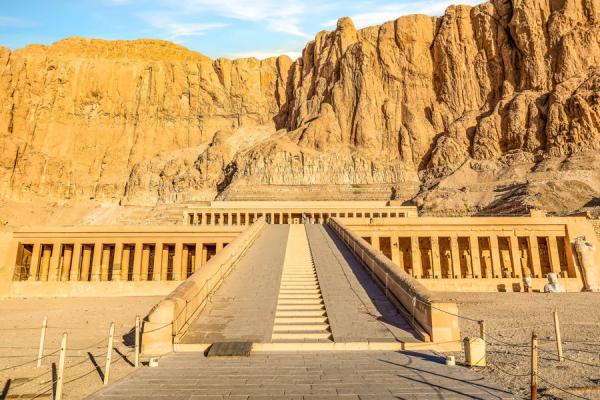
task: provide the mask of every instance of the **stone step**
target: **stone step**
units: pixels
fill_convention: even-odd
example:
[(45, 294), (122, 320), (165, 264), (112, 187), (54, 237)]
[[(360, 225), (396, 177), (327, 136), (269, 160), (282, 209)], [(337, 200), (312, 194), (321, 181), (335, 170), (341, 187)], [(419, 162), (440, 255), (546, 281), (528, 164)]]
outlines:
[(278, 324), (274, 326), (273, 331), (279, 333), (293, 331), (326, 331), (329, 329), (329, 325), (325, 323), (318, 324)]
[(331, 332), (315, 332), (313, 333), (305, 332), (303, 333), (273, 333), (272, 340), (294, 340), (315, 339), (331, 339)]
[(320, 317), (275, 317), (275, 325), (284, 324), (319, 324), (323, 323), (326, 324), (328, 320), (325, 316)]
[(310, 311), (276, 311), (276, 318), (279, 317), (322, 317), (326, 315), (325, 310), (312, 310)]
[(278, 304), (277, 309), (277, 311), (297, 310), (300, 311), (323, 310), (325, 309), (325, 308), (323, 304), (310, 305), (311, 304), (293, 305), (284, 305)]

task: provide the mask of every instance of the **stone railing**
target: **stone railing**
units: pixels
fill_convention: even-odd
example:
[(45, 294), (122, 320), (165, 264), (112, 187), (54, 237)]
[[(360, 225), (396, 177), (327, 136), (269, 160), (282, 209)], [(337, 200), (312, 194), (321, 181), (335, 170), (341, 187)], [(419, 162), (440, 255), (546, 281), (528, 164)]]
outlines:
[(254, 242), (266, 225), (264, 218), (260, 218), (219, 253), (209, 260), (205, 268), (195, 273), (155, 306), (144, 320), (142, 335), (142, 350), (143, 354), (158, 355), (174, 351), (174, 343), (178, 342), (206, 305), (209, 298), (218, 288), (237, 262)]
[(431, 341), (435, 343), (446, 344), (448, 348), (460, 346), (460, 335), (458, 319), (458, 308), (456, 303), (448, 302), (438, 298), (420, 283), (398, 267), (382, 253), (376, 250), (366, 241), (342, 225), (340, 221), (334, 218), (329, 220), (328, 225), (355, 255), (369, 270), (372, 276), (384, 287), (386, 294), (411, 324), (424, 341)]

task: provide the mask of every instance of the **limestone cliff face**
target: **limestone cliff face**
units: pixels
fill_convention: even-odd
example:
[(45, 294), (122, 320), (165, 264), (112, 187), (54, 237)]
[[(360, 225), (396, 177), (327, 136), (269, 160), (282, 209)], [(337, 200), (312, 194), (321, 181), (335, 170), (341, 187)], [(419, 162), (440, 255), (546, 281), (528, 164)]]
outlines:
[(449, 210), (471, 213), (511, 202), (563, 211), (582, 207), (600, 196), (599, 160), (600, 136), (600, 0), (493, 0), (475, 7), (453, 6), (442, 17), (408, 16), (378, 26), (357, 30), (350, 19), (342, 18), (333, 32), (320, 32), (294, 63), (286, 57), (266, 60), (212, 60), (169, 43), (152, 41), (114, 42), (68, 39), (49, 47), (33, 46), (14, 52), (0, 50), (0, 165), (0, 186), (13, 197), (34, 193), (47, 197), (102, 197), (134, 203), (172, 202), (222, 197), (246, 185), (383, 185), (400, 198), (413, 199), (426, 210), (443, 213)]

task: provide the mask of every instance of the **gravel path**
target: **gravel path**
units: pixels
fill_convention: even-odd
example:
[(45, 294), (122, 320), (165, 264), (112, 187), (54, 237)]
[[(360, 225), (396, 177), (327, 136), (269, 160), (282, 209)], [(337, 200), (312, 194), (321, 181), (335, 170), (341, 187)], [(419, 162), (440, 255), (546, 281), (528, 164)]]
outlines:
[[(487, 337), (488, 368), (481, 371), (484, 376), (524, 397), (529, 397), (531, 336), (533, 331), (537, 333), (540, 343), (539, 366), (540, 376), (547, 382), (539, 381), (539, 393), (549, 398), (572, 399), (578, 398), (552, 388), (550, 384), (566, 389), (583, 398), (600, 399), (600, 294), (594, 293), (546, 294), (502, 293), (446, 293), (447, 298), (458, 301), (460, 314), (471, 318), (485, 320)], [(565, 361), (558, 363), (556, 355), (556, 346), (553, 319), (554, 309), (559, 315)], [(477, 323), (461, 319), (461, 336), (479, 336), (479, 328)], [(464, 362), (464, 355), (456, 352), (457, 362)], [(598, 388), (584, 391), (580, 388)]]

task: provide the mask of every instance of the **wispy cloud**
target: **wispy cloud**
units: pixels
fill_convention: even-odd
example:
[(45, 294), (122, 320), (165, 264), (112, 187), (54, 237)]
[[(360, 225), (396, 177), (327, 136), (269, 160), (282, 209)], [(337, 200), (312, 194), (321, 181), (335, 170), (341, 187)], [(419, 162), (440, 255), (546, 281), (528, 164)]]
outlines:
[(19, 18), (10, 17), (4, 16), (0, 16), (0, 28), (26, 28), (33, 27), (37, 25), (36, 23), (32, 21)]
[(190, 0), (185, 2), (168, 0), (168, 3), (173, 7), (182, 8), (188, 14), (199, 14), (208, 12), (212, 12), (222, 17), (258, 23), (264, 23), (267, 28), (273, 31), (307, 38), (311, 36), (301, 29), (301, 17), (305, 15), (307, 10), (302, 2), (295, 0)]
[[(417, 1), (403, 3), (372, 5), (370, 11), (360, 12), (350, 16), (358, 28), (380, 24), (384, 22), (396, 19), (400, 16), (414, 14), (423, 14), (435, 16), (442, 15), (449, 6), (455, 4), (461, 4), (473, 6), (482, 3), (483, 0), (437, 0), (425, 2)], [(322, 26), (327, 27), (332, 27), (336, 25), (337, 20), (334, 19), (323, 22)]]
[(284, 50), (264, 51), (258, 50), (256, 51), (230, 53), (226, 54), (225, 57), (234, 59), (243, 58), (256, 58), (261, 60), (274, 57), (278, 57), (282, 55), (288, 55), (293, 61), (301, 56), (301, 51), (293, 50)]
[(176, 40), (183, 37), (204, 35), (207, 31), (226, 27), (227, 24), (218, 22), (204, 23), (192, 23), (180, 22), (175, 18), (165, 13), (142, 13), (138, 15), (152, 27), (158, 30), (160, 30), (167, 40)]

